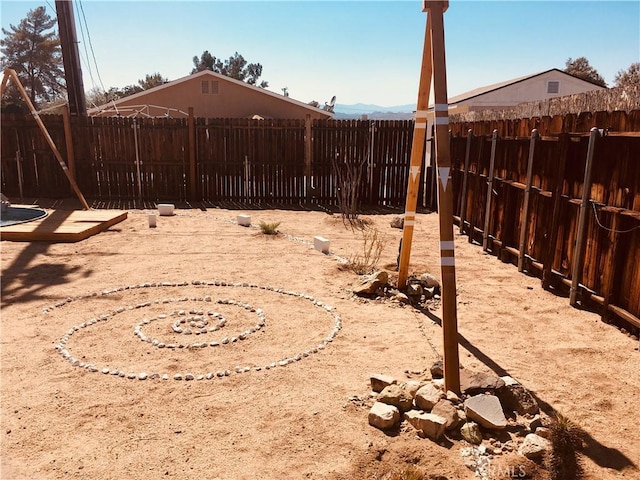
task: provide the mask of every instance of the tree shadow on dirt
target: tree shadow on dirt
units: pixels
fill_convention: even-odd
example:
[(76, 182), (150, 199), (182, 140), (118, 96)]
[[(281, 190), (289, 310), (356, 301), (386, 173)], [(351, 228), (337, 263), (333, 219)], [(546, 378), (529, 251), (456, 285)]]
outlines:
[[(0, 287), (1, 303), (3, 307), (13, 304), (46, 299), (51, 297), (42, 293), (46, 288), (72, 282), (71, 276), (78, 273), (80, 267), (72, 266), (65, 262), (49, 263), (38, 263), (37, 259), (41, 256), (47, 256), (50, 244), (46, 242), (32, 242), (26, 244), (24, 249), (16, 257), (11, 264), (2, 269), (2, 281)], [(91, 270), (85, 272), (85, 276), (90, 276)]]

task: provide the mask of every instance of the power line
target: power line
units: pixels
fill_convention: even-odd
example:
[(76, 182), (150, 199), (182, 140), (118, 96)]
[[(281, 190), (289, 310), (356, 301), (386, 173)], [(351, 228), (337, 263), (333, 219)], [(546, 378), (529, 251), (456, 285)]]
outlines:
[[(97, 88), (97, 87), (92, 71), (87, 48), (87, 42), (85, 39), (85, 35), (82, 21), (77, 21), (80, 27), (84, 52), (84, 62), (87, 68), (92, 84), (92, 88)], [(86, 25), (86, 19), (85, 21), (85, 27)]]
[(80, 8), (87, 32), (87, 37), (89, 42), (89, 46), (91, 51), (93, 60), (98, 78), (103, 91), (106, 91), (102, 80), (100, 74), (91, 40), (89, 29), (86, 19), (86, 16), (83, 7), (82, 2), (79, 0), (77, 2), (80, 6)]

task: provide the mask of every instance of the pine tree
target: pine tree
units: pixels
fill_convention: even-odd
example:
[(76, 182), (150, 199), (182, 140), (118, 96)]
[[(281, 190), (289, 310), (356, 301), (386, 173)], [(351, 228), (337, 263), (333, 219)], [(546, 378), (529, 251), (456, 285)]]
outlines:
[[(26, 18), (22, 19), (18, 26), (11, 25), (9, 30), (2, 28), (3, 37), (0, 41), (0, 50), (4, 56), (1, 61), (2, 69), (10, 68), (15, 70), (29, 96), (32, 103), (37, 107), (39, 103), (53, 101), (65, 91), (62, 53), (57, 32), (53, 29), (57, 22), (46, 13), (45, 7), (38, 7), (29, 11)], [(20, 105), (17, 89), (8, 87), (6, 96), (3, 100), (3, 104), (9, 104)]]
[(241, 81), (264, 88), (268, 88), (268, 82), (262, 81), (258, 84), (258, 80), (262, 73), (262, 65), (259, 63), (249, 63), (237, 52), (232, 56), (223, 62), (219, 59), (211, 55), (209, 51), (204, 51), (200, 58), (196, 56), (193, 57), (194, 67), (191, 72), (193, 74), (205, 70), (210, 70)]

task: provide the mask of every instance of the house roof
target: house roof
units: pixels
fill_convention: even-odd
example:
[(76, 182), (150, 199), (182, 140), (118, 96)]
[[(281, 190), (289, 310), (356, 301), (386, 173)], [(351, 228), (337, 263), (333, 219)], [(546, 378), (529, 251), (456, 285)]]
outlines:
[(156, 92), (163, 89), (172, 87), (176, 85), (199, 77), (208, 76), (221, 80), (236, 84), (245, 88), (252, 89), (262, 94), (276, 98), (281, 101), (288, 102), (295, 105), (309, 109), (316, 113), (319, 111), (325, 113), (330, 119), (333, 115), (333, 113), (300, 101), (292, 99), (291, 97), (280, 95), (260, 87), (255, 86), (209, 70), (204, 70), (199, 72), (176, 79), (155, 87), (119, 99), (88, 110), (89, 114), (99, 112), (105, 108), (110, 108), (114, 105), (116, 106), (126, 101), (128, 103), (136, 99), (143, 97), (151, 92)]
[(566, 76), (572, 77), (592, 85), (598, 85), (593, 82), (581, 78), (563, 71), (556, 68), (553, 68), (548, 70), (523, 76), (513, 79), (482, 87), (472, 90), (450, 98), (448, 100), (449, 105), (454, 104), (477, 97), (481, 95), (507, 87), (553, 71)]

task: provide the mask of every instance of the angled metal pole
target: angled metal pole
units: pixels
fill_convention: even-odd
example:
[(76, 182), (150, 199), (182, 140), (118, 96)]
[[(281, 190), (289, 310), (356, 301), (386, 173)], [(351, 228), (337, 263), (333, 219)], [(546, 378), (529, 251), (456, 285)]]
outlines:
[(531, 135), (527, 171), (526, 185), (525, 190), (522, 209), (522, 221), (520, 229), (519, 249), (518, 258), (518, 271), (523, 273), (525, 265), (526, 236), (528, 231), (528, 222), (530, 198), (532, 186), (533, 166), (536, 142), (539, 138), (538, 130), (533, 128)]
[(427, 17), (418, 95), (412, 144), (410, 164), (403, 230), (403, 234), (399, 265), (398, 288), (404, 288), (407, 281), (411, 247), (414, 228), (421, 167), (424, 151), (427, 123), (427, 114), (433, 70), (432, 65), (431, 27), (429, 14)]
[(436, 161), (438, 174), (438, 209), (440, 233), (440, 256), (442, 283), (442, 302), (443, 316), (442, 323), (444, 352), (443, 361), (444, 367), (445, 389), (460, 394), (460, 381), (457, 318), (456, 286), (453, 223), (453, 186), (451, 180), (450, 136), (449, 126), (443, 15), (448, 6), (448, 1), (425, 1), (423, 4), (431, 18), (432, 53), (434, 72), (434, 96)]
[(570, 305), (576, 307), (578, 300), (579, 286), (582, 279), (583, 269), (584, 253), (588, 210), (589, 206), (592, 181), (592, 172), (595, 148), (597, 140), (600, 136), (599, 130), (594, 126), (590, 131), (582, 193), (582, 197), (579, 212), (579, 219), (576, 243), (572, 260), (572, 281), (570, 289)]

